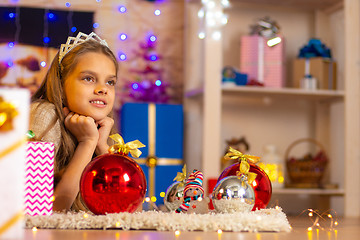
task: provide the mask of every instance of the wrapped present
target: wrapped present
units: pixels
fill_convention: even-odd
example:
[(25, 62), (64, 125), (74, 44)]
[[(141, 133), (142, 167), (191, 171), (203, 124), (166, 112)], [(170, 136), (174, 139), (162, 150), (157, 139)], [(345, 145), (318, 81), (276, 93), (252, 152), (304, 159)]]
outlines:
[[(121, 123), (121, 134), (126, 142), (137, 139), (147, 146), (142, 149), (142, 158), (136, 160), (144, 171), (148, 183), (147, 196), (151, 197), (155, 197), (159, 199), (164, 196), (167, 187), (173, 183), (174, 176), (182, 170), (183, 162), (183, 109), (182, 105), (143, 103), (127, 103), (122, 106), (120, 121)], [(152, 202), (156, 200), (152, 198)]]
[(21, 220), (23, 216), (23, 201), (24, 179), (24, 174), (26, 147), (26, 133), (28, 128), (29, 116), (29, 109), (30, 95), (27, 89), (18, 89), (0, 88), (0, 176), (0, 225), (0, 239), (23, 239), (23, 224)]
[(329, 58), (317, 57), (313, 57), (311, 58), (299, 58), (294, 60), (293, 65), (293, 75), (294, 87), (299, 88), (301, 87), (301, 80), (306, 76), (312, 75), (311, 76), (316, 79), (317, 83), (317, 88), (322, 89), (331, 89), (336, 90), (337, 86), (336, 71), (336, 62), (335, 62)]
[(268, 39), (262, 36), (256, 35), (241, 36), (240, 59), (240, 71), (248, 75), (248, 81), (256, 81), (265, 86), (266, 87), (270, 87), (279, 88), (284, 87), (285, 71), (285, 51), (284, 42), (282, 37), (280, 36), (281, 42), (270, 48), (267, 44)]
[(336, 62), (332, 58), (331, 50), (319, 39), (310, 39), (307, 44), (302, 47), (299, 51), (298, 58), (294, 60), (293, 65), (293, 73), (294, 87), (300, 88), (301, 86), (306, 88), (306, 84), (302, 84), (303, 79), (312, 78), (316, 79), (316, 88), (323, 89), (336, 89)]
[(25, 213), (32, 216), (37, 215), (51, 215), (52, 211), (53, 201), (54, 161), (54, 144), (46, 142), (28, 142), (26, 155), (25, 190)]

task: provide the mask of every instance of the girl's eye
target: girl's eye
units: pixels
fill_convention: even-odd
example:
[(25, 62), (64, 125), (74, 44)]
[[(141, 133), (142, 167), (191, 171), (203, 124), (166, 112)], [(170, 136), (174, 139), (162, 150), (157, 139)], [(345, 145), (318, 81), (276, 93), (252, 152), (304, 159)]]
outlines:
[(90, 76), (87, 76), (82, 79), (88, 82), (94, 82), (94, 78)]
[(111, 86), (115, 86), (116, 82), (115, 80), (110, 80), (106, 83)]

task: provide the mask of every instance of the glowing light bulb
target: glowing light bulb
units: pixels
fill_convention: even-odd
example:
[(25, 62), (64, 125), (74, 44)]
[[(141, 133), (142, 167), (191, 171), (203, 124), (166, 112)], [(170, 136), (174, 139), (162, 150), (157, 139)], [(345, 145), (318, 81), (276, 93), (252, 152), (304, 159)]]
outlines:
[(77, 28), (76, 27), (72, 27), (71, 30), (72, 32), (76, 32)]
[(71, 3), (67, 2), (65, 4), (66, 7), (70, 7), (71, 5)]
[(122, 5), (118, 7), (118, 11), (121, 13), (126, 13), (127, 12), (127, 8), (123, 5)]
[(8, 61), (7, 62), (8, 67), (12, 67), (14, 65), (13, 61), (10, 60)]
[(150, 58), (151, 61), (155, 61), (159, 58), (155, 55), (151, 55)]
[(220, 31), (216, 31), (212, 34), (212, 38), (215, 40), (220, 40), (222, 35)]
[(9, 18), (15, 18), (16, 14), (14, 13), (9, 13)]
[(120, 60), (123, 61), (124, 61), (128, 58), (127, 57), (125, 53), (119, 53), (119, 55), (118, 55)]
[(158, 38), (154, 35), (151, 35), (149, 38), (149, 39), (151, 42), (155, 42), (157, 39)]
[(214, 1), (210, 1), (207, 3), (207, 7), (210, 9), (214, 8), (216, 4), (215, 3)]
[(48, 18), (50, 19), (54, 19), (55, 15), (52, 13), (48, 13)]
[(199, 13), (197, 14), (199, 18), (203, 18), (205, 15), (205, 13), (203, 9), (201, 9), (197, 12)]
[(150, 202), (150, 198), (148, 197), (146, 197), (145, 200), (146, 202)]
[(165, 192), (161, 192), (160, 195), (161, 197), (165, 197)]
[(200, 39), (204, 39), (206, 35), (205, 34), (204, 32), (200, 32), (198, 35), (199, 40)]
[(158, 199), (154, 196), (152, 196), (151, 199), (152, 202), (156, 202), (157, 200)]
[(50, 38), (48, 37), (44, 37), (43, 40), (44, 43), (49, 43), (50, 42)]
[(99, 23), (94, 23), (93, 26), (94, 28), (98, 28), (99, 27)]
[(175, 236), (179, 236), (180, 235), (180, 231), (178, 230), (175, 231)]
[(133, 89), (135, 90), (139, 88), (139, 85), (137, 83), (133, 83), (132, 86)]
[(216, 25), (216, 21), (212, 18), (211, 18), (207, 20), (207, 24), (208, 26), (213, 27)]
[(229, 0), (221, 0), (221, 4), (226, 8), (230, 7), (230, 4)]
[(9, 42), (8, 45), (9, 48), (15, 47), (13, 46), (15, 45), (14, 42)]
[(120, 40), (125, 41), (127, 39), (127, 35), (125, 33), (121, 33), (119, 36)]
[(154, 13), (157, 17), (158, 16), (161, 14), (161, 10), (157, 9), (154, 11)]
[(221, 22), (224, 26), (225, 25), (228, 23), (228, 19), (226, 15), (223, 15), (221, 18)]
[(161, 80), (156, 80), (155, 83), (156, 86), (161, 86), (162, 84)]

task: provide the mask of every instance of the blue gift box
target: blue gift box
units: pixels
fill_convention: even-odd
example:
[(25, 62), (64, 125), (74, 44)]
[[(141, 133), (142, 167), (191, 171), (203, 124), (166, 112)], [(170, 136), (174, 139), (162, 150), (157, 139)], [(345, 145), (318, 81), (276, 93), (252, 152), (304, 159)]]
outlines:
[(183, 162), (183, 105), (143, 103), (125, 103), (121, 109), (120, 124), (121, 134), (126, 142), (137, 140), (143, 143), (146, 147), (139, 149), (143, 152), (139, 159), (135, 159), (143, 169), (147, 180), (147, 196), (151, 197), (156, 196), (157, 202), (162, 203), (162, 199), (166, 190), (172, 183), (178, 172), (182, 172)]

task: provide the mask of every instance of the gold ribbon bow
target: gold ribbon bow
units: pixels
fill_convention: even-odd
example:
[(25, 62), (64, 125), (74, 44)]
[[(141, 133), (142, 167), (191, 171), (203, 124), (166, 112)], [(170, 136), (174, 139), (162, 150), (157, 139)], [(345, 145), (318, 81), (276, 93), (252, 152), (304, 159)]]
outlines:
[(136, 140), (126, 143), (126, 145), (122, 137), (118, 134), (112, 134), (114, 135), (108, 136), (116, 142), (118, 143), (113, 145), (109, 148), (109, 152), (111, 153), (115, 153), (117, 152), (121, 154), (127, 155), (130, 153), (133, 157), (138, 158), (142, 153), (138, 148), (144, 147), (146, 146), (139, 141), (140, 140)]
[(13, 120), (18, 114), (18, 112), (15, 106), (11, 103), (4, 101), (3, 97), (0, 96), (0, 131), (8, 131), (13, 129)]
[(183, 186), (185, 184), (186, 176), (186, 165), (185, 163), (182, 169), (182, 172), (177, 172), (177, 176), (172, 180), (174, 181), (179, 181), (180, 183), (179, 185)]
[(260, 161), (260, 157), (255, 156), (241, 153), (241, 152), (231, 147), (229, 147), (229, 151), (225, 156), (224, 158), (228, 160), (238, 160), (240, 163), (239, 170), (236, 174), (237, 176), (241, 176), (242, 174), (246, 175), (250, 184), (254, 181), (256, 177), (256, 173), (249, 172), (250, 166), (249, 162), (255, 164)]

